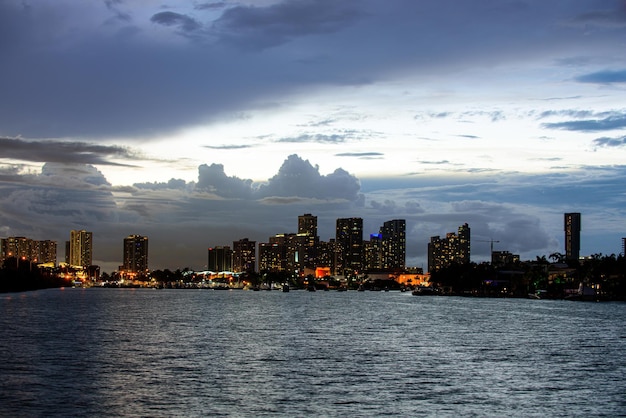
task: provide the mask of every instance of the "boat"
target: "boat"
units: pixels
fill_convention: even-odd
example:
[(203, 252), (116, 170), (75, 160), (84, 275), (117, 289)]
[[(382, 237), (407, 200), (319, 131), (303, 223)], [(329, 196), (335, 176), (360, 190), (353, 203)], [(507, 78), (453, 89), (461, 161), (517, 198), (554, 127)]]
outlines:
[(289, 285), (287, 284), (283, 284), (282, 288), (282, 292), (289, 292), (290, 290)]
[(434, 295), (436, 294), (435, 289), (429, 286), (419, 286), (412, 291), (412, 295), (417, 296)]

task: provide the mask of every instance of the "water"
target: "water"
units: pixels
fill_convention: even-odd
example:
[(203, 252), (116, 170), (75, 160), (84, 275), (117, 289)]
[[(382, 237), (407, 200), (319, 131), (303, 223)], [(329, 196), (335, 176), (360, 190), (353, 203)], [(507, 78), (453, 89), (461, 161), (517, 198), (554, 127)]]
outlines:
[(271, 292), (188, 290), (96, 289), (56, 289), (0, 296), (0, 416), (153, 416), (460, 416), (626, 416), (626, 304), (555, 301), (414, 296), (397, 292)]

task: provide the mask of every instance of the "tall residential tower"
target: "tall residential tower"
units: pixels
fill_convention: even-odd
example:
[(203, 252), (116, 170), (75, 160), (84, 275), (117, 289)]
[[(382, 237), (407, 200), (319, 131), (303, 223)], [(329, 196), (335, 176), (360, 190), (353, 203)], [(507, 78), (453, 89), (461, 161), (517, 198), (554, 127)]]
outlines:
[(124, 271), (140, 274), (148, 273), (148, 238), (140, 235), (130, 235), (124, 239), (123, 268)]
[(567, 260), (578, 260), (580, 255), (580, 242), (581, 220), (581, 213), (564, 213), (565, 247), (565, 255)]
[(82, 230), (70, 230), (70, 239), (68, 247), (69, 251), (67, 259), (69, 264), (73, 266), (78, 266), (87, 267), (92, 265), (93, 247), (93, 233)]

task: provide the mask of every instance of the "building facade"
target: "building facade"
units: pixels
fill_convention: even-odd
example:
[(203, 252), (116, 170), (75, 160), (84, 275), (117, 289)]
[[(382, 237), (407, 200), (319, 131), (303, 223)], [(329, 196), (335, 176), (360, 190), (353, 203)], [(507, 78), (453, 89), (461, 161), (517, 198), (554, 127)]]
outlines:
[(406, 266), (406, 221), (403, 219), (397, 219), (384, 222), (383, 226), (380, 229), (380, 233), (382, 244), (382, 268), (385, 270), (404, 270)]
[(247, 237), (233, 242), (233, 256), (232, 271), (237, 273), (244, 272), (254, 272), (256, 267), (256, 241), (250, 241)]
[(339, 255), (336, 267), (335, 274), (345, 275), (359, 273), (363, 270), (363, 218), (341, 218), (336, 220), (336, 235), (335, 239), (339, 247)]
[(443, 239), (438, 236), (432, 236), (428, 246), (428, 271), (432, 272), (448, 267), (453, 264), (466, 264), (470, 262), (471, 244), (470, 227), (466, 223), (458, 228), (458, 234), (453, 233), (449, 233)]
[(232, 249), (228, 246), (217, 246), (215, 247), (208, 248), (208, 262), (207, 267), (209, 271), (217, 272), (232, 271)]
[(148, 237), (137, 235), (130, 235), (124, 239), (123, 248), (123, 263), (122, 270), (129, 273), (144, 274), (148, 273)]
[(45, 240), (39, 241), (24, 237), (8, 237), (0, 241), (0, 262), (10, 258), (14, 258), (22, 260), (27, 260), (33, 263), (40, 264), (50, 263), (56, 265), (57, 259), (57, 245), (55, 241)]
[(83, 230), (71, 230), (69, 243), (67, 247), (69, 249), (69, 253), (66, 258), (69, 264), (73, 266), (87, 267), (92, 265), (93, 249), (93, 233)]
[(299, 238), (298, 242), (300, 246), (298, 249), (298, 268), (301, 272), (305, 269), (314, 269), (317, 264), (318, 249), (319, 243), (319, 238), (317, 232), (317, 216), (313, 216), (312, 214), (306, 214), (298, 216), (298, 230), (297, 234)]
[(564, 216), (565, 246), (565, 256), (567, 260), (578, 260), (580, 257), (580, 242), (581, 220), (581, 213), (565, 213)]

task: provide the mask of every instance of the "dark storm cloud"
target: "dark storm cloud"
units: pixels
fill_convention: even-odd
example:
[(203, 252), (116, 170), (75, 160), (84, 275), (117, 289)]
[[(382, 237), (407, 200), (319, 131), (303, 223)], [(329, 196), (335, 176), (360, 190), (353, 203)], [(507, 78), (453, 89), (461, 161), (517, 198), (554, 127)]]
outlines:
[(214, 164), (208, 165), (204, 164), (199, 167), (199, 171), (197, 189), (208, 191), (222, 197), (229, 198), (249, 199), (252, 195), (252, 180), (245, 180), (234, 176), (230, 177), (226, 175), (222, 164)]
[(192, 18), (186, 15), (173, 12), (169, 11), (164, 11), (153, 15), (150, 20), (155, 23), (167, 26), (174, 26), (179, 28), (186, 32), (192, 32), (200, 28), (201, 24)]
[(7, 138), (0, 137), (0, 158), (37, 162), (50, 162), (107, 165), (124, 166), (133, 166), (128, 164), (122, 164), (110, 161), (109, 158), (117, 158), (133, 160), (138, 158), (129, 148), (120, 146), (110, 146), (71, 141), (58, 141), (54, 140), (44, 141), (26, 141), (20, 138)]
[(106, 179), (95, 167), (87, 165), (71, 165), (46, 163), (40, 174), (22, 173), (13, 176), (10, 182), (0, 181), (0, 225), (10, 230), (12, 235), (26, 236), (31, 235), (39, 237), (49, 236), (41, 239), (57, 239), (61, 228), (71, 229), (87, 223), (106, 222), (115, 219), (115, 204)]
[[(226, 113), (239, 112), (323, 85), (352, 85), (387, 80), (390, 74), (440, 75), (463, 68), (481, 67), (537, 56), (550, 56), (564, 45), (580, 42), (581, 46), (615, 44), (621, 37), (607, 35), (605, 30), (583, 35), (582, 30), (557, 24), (564, 20), (602, 9), (593, 1), (568, 3), (554, 2), (531, 2), (520, 8), (513, 2), (417, 2), (400, 0), (396, 2), (307, 0), (278, 2), (269, 5), (229, 7), (225, 2), (188, 4), (173, 1), (165, 11), (151, 3), (107, 1), (102, 7), (92, 6), (95, 2), (81, 2), (32, 0), (27, 3), (0, 1), (0, 47), (4, 65), (0, 66), (0, 135), (34, 138), (85, 137), (149, 137), (177, 131), (182, 127), (210, 122)], [(230, 41), (239, 48), (227, 48)]]
[(296, 38), (309, 35), (334, 33), (356, 22), (363, 14), (352, 0), (338, 2), (330, 0), (297, 0), (270, 5), (266, 7), (238, 6), (227, 9), (219, 19), (214, 22), (214, 30), (226, 41), (231, 42), (245, 49), (263, 49), (278, 46)]
[(183, 190), (187, 188), (187, 184), (184, 180), (180, 179), (175, 179), (171, 178), (167, 183), (160, 183), (156, 182), (150, 183), (136, 183), (132, 185), (138, 189), (157, 190)]
[[(626, 6), (623, 1), (615, 1), (611, 2), (600, 3), (597, 5), (603, 7), (580, 14), (573, 19), (573, 23), (588, 25), (593, 25), (609, 27), (619, 27), (626, 26)], [(608, 7), (612, 4), (615, 8), (609, 9)]]
[(585, 83), (611, 84), (614, 83), (626, 83), (626, 70), (612, 71), (606, 70), (583, 75), (576, 78), (577, 81)]
[(118, 6), (123, 4), (123, 0), (104, 0), (105, 5), (109, 10), (113, 12), (115, 19), (126, 23), (130, 23), (132, 21), (132, 17), (127, 13), (123, 12)]
[(202, 3), (194, 5), (194, 9), (199, 10), (210, 10), (221, 9), (227, 6), (229, 4), (225, 2), (210, 2), (208, 3)]
[[(26, 236), (37, 239), (67, 240), (70, 229), (83, 228), (94, 232), (95, 260), (109, 273), (120, 264), (123, 238), (133, 232), (150, 237), (150, 268), (201, 268), (206, 262), (206, 246), (211, 245), (228, 245), (244, 236), (261, 243), (277, 233), (297, 231), (297, 216), (307, 212), (318, 216), (320, 239), (333, 238), (336, 218), (363, 217), (366, 231), (376, 231), (385, 220), (406, 218), (408, 265), (425, 264), (428, 237), (456, 231), (466, 221), (472, 229), (472, 260), (489, 259), (489, 239), (499, 240), (494, 249), (509, 250), (527, 259), (561, 250), (562, 213), (574, 210), (583, 212), (585, 221), (583, 251), (608, 253), (616, 252), (623, 232), (624, 207), (623, 180), (626, 176), (626, 167), (583, 168), (576, 174), (556, 172), (550, 176), (518, 174), (365, 179), (362, 193), (359, 179), (340, 169), (329, 175), (321, 175), (317, 167), (295, 155), (289, 157), (263, 190), (251, 188), (249, 181), (227, 176), (221, 164), (204, 165), (199, 168), (197, 184), (175, 179), (165, 183), (144, 183), (123, 189), (112, 188), (104, 176), (93, 166), (76, 164), (46, 164), (40, 173), (34, 174), (16, 166), (0, 167), (0, 230), (7, 236)], [(608, 222), (613, 230), (606, 233), (600, 227)]]
[(371, 208), (381, 213), (387, 214), (396, 212), (397, 210), (397, 206), (396, 202), (392, 200), (387, 199), (382, 202), (376, 201), (374, 200), (369, 202)]
[(173, 178), (166, 183), (138, 183), (133, 185), (136, 189), (149, 190), (182, 190), (190, 188), (199, 193), (207, 192), (216, 198), (224, 199), (261, 200), (284, 203), (293, 203), (294, 199), (303, 202), (307, 199), (317, 199), (321, 201), (334, 200), (343, 200), (351, 202), (360, 202), (363, 197), (359, 194), (360, 188), (360, 181), (354, 176), (340, 168), (327, 175), (321, 175), (318, 167), (294, 154), (286, 159), (276, 175), (259, 185), (254, 185), (252, 180), (227, 175), (222, 164), (204, 164), (198, 167), (198, 183), (187, 183), (183, 180)]
[(593, 132), (613, 130), (618, 129), (622, 129), (626, 127), (626, 114), (620, 113), (615, 115), (606, 117), (601, 119), (593, 119), (570, 121), (541, 124), (544, 128), (565, 130), (572, 131)]
[(333, 173), (326, 175), (321, 175), (318, 166), (313, 166), (308, 160), (304, 160), (296, 155), (290, 155), (281, 167), (276, 175), (269, 179), (267, 184), (261, 185), (255, 194), (261, 198), (273, 196), (295, 196), (320, 199), (340, 199), (350, 201), (357, 201), (361, 198), (359, 193), (361, 184), (357, 178), (341, 168), (336, 169)]

